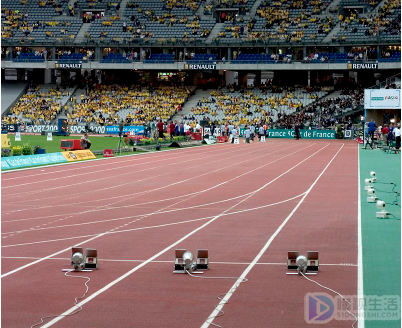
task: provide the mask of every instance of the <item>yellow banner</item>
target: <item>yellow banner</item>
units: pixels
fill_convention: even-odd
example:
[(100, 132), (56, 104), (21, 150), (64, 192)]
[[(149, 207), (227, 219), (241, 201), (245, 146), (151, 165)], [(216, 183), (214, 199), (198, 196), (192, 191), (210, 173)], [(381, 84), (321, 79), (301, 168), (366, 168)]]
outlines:
[(89, 159), (94, 159), (97, 157), (89, 150), (78, 150), (74, 151), (62, 152), (62, 154), (69, 162), (74, 161), (84, 160)]
[(8, 134), (1, 134), (1, 148), (10, 148), (11, 146), (11, 142), (7, 135)]

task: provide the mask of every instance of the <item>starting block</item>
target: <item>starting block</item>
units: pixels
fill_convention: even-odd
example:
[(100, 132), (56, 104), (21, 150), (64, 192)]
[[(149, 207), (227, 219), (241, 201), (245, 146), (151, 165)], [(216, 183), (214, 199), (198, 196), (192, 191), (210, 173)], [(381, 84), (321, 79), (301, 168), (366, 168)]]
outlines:
[[(209, 263), (208, 254), (208, 250), (204, 249), (198, 249), (197, 254), (197, 259), (195, 263), (193, 259), (192, 254), (185, 249), (176, 249), (175, 252), (174, 270), (173, 273), (187, 273), (187, 270), (193, 274), (202, 274), (203, 272), (197, 270), (208, 270)], [(190, 268), (186, 269), (186, 264), (183, 257), (187, 251), (186, 257), (189, 253), (191, 257), (191, 263)], [(195, 264), (195, 270), (193, 266), (193, 265)], [(188, 260), (188, 257), (185, 259)]]
[[(90, 272), (97, 269), (98, 267), (98, 263), (97, 250), (95, 249), (86, 249), (86, 256), (84, 257), (83, 247), (72, 247), (71, 252), (71, 261), (72, 269), (62, 269), (63, 272), (73, 271), (86, 272)], [(77, 262), (74, 261), (74, 257), (75, 253), (78, 260)]]
[(234, 144), (239, 144), (239, 138), (234, 138)]
[(177, 249), (175, 250), (175, 254), (174, 271), (172, 272), (177, 273), (185, 273), (185, 270), (183, 270), (184, 261), (183, 260), (183, 255), (186, 251), (186, 249)]
[(98, 269), (98, 262), (97, 249), (93, 249), (87, 248), (86, 251), (85, 265), (85, 269), (94, 269), (94, 270)]
[(261, 136), (260, 138), (260, 142), (266, 142), (266, 137), (265, 136)]
[[(319, 267), (319, 252), (317, 251), (308, 251), (307, 254), (307, 269), (305, 274), (307, 274), (314, 275), (318, 273)], [(287, 266), (287, 267), (290, 272), (285, 273), (290, 275), (294, 274), (299, 274), (298, 271), (297, 259), (299, 258), (299, 251), (288, 251)], [(297, 272), (292, 272), (292, 271), (296, 271)]]
[(208, 250), (204, 249), (198, 249), (197, 252), (197, 270), (208, 270), (209, 265)]

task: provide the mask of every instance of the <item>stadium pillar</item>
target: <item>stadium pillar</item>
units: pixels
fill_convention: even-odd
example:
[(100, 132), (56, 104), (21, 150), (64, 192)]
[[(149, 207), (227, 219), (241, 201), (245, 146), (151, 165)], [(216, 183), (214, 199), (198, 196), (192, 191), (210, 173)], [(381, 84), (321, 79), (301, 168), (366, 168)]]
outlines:
[(100, 61), (102, 58), (101, 52), (101, 48), (100, 47), (96, 47), (95, 50), (95, 61)]
[(49, 84), (51, 83), (52, 71), (54, 70), (50, 69), (45, 69), (44, 72), (44, 82), (45, 84)]
[(56, 60), (56, 47), (52, 47), (51, 52), (51, 59), (52, 61)]
[(258, 86), (261, 84), (261, 71), (256, 71), (255, 84), (253, 85)]
[(308, 81), (307, 85), (310, 86), (310, 82), (311, 72), (309, 69), (308, 74), (308, 80), (307, 83)]
[(307, 47), (304, 46), (303, 49), (303, 57), (304, 59), (307, 55)]
[(247, 73), (248, 75), (247, 71), (239, 71), (238, 74), (238, 84), (241, 88), (241, 86), (246, 87), (247, 87)]
[(232, 60), (232, 54), (231, 47), (228, 47), (228, 55), (227, 60), (230, 61)]

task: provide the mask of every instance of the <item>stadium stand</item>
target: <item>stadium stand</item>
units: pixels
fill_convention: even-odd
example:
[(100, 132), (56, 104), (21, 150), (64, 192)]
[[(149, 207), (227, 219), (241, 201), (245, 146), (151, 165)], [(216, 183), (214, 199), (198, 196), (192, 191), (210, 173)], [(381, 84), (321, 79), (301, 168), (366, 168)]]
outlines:
[(167, 120), (177, 113), (194, 90), (194, 87), (176, 87), (158, 86), (152, 87), (128, 86), (110, 85), (112, 86), (98, 85), (95, 89), (89, 92), (87, 96), (83, 96), (81, 102), (74, 104), (72, 110), (67, 115), (70, 124), (75, 124), (96, 123), (101, 125), (110, 124), (117, 124), (123, 119), (127, 124), (144, 124), (157, 119)]
[(228, 121), (234, 122), (238, 125), (243, 124), (266, 122), (276, 122), (282, 115), (289, 115), (308, 105), (327, 94), (325, 91), (315, 91), (304, 88), (287, 88), (275, 87), (265, 88), (265, 86), (235, 92), (234, 87), (230, 86), (218, 91), (212, 91), (210, 97), (199, 102), (195, 108), (192, 108), (192, 119), (199, 121), (204, 119), (221, 124)]
[(65, 104), (66, 104), (74, 90), (74, 88), (68, 88), (63, 90), (57, 86), (51, 85), (37, 85), (29, 88), (26, 94), (21, 97), (18, 101), (11, 109), (7, 116), (2, 117), (2, 122), (9, 124), (21, 123), (26, 124), (49, 124), (55, 119), (62, 109), (66, 110)]

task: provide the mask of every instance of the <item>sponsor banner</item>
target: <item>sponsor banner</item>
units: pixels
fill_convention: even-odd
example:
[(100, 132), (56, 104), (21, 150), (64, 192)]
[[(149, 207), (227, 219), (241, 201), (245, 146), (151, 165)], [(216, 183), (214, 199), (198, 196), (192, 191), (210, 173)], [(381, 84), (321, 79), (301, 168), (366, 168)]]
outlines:
[[(25, 127), (25, 132), (32, 133), (40, 133), (43, 131), (48, 132), (56, 132), (60, 129), (58, 129), (58, 125), (33, 125)], [(85, 126), (78, 125), (74, 125), (68, 127), (69, 132), (73, 134), (79, 134), (83, 133), (86, 129), (85, 130)], [(105, 126), (101, 126), (89, 125), (89, 131), (94, 133), (101, 134), (105, 134), (106, 128)], [(15, 130), (11, 131), (9, 129), (9, 132), (13, 132)]]
[[(333, 130), (300, 130), (301, 136), (302, 138), (311, 139), (335, 139), (335, 131)], [(267, 137), (272, 138), (294, 138), (295, 134), (294, 129), (268, 129), (267, 132)], [(240, 137), (244, 137), (244, 128), (240, 128)], [(259, 133), (256, 130), (257, 134)]]
[(348, 69), (351, 70), (377, 70), (378, 68), (378, 63), (348, 63), (347, 66)]
[(82, 63), (60, 63), (56, 62), (55, 65), (55, 69), (81, 69), (82, 67)]
[(187, 70), (216, 70), (216, 64), (184, 64), (184, 69)]
[(39, 154), (33, 155), (27, 155), (7, 157), (3, 157), (1, 161), (2, 161), (2, 169), (5, 168), (5, 163), (3, 167), (3, 161), (7, 162), (9, 168), (18, 168), (30, 166), (42, 165), (47, 164), (51, 164), (67, 162), (66, 158), (60, 153)]
[(88, 150), (79, 150), (63, 152), (61, 153), (65, 158), (68, 162), (83, 160), (91, 159), (95, 159), (96, 157), (91, 151), (87, 149)]
[[(144, 135), (144, 126), (124, 126), (123, 129), (123, 134), (128, 133), (132, 132), (133, 130), (136, 135), (140, 134)], [(119, 134), (119, 127), (117, 126), (106, 126), (106, 134)]]
[(10, 167), (6, 160), (3, 158), (1, 158), (1, 169), (9, 169)]
[[(300, 134), (302, 138), (311, 139), (335, 139), (336, 134), (334, 130), (307, 130), (301, 129)], [(268, 128), (267, 133), (268, 138), (294, 138), (295, 134), (294, 129), (269, 129)]]
[[(89, 125), (89, 132), (100, 134), (105, 134), (106, 132), (106, 128), (105, 126), (101, 126)], [(84, 133), (85, 130), (86, 132), (85, 126), (83, 126), (77, 125), (79, 126), (73, 125), (75, 126), (69, 126), (69, 133), (72, 134), (80, 134)]]
[(364, 99), (365, 99), (364, 103), (365, 109), (399, 109), (400, 111), (401, 105), (401, 89), (365, 89)]
[(25, 130), (25, 126), (24, 125), (16, 124), (2, 124), (2, 133), (15, 132), (23, 132)]
[(2, 134), (1, 137), (1, 148), (10, 148), (11, 146), (11, 142), (7, 135), (8, 134)]

